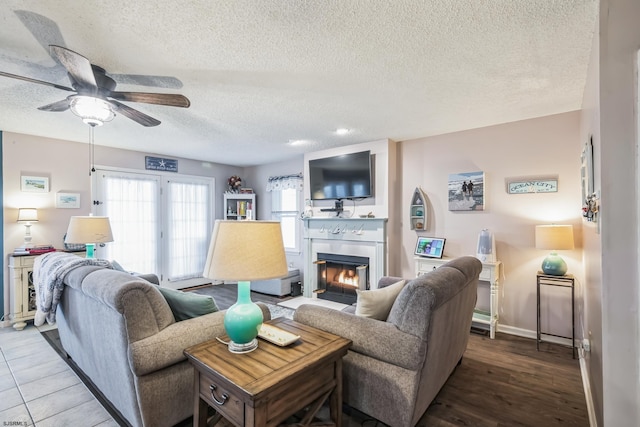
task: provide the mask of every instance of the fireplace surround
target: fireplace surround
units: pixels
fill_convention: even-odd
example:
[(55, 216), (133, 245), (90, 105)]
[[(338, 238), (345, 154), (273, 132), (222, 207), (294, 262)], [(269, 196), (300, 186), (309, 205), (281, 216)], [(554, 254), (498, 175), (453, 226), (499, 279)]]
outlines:
[(304, 241), (305, 247), (304, 297), (317, 298), (322, 290), (322, 277), (319, 277), (317, 262), (320, 254), (329, 254), (337, 256), (359, 257), (363, 259), (368, 259), (368, 277), (366, 281), (369, 289), (376, 289), (379, 279), (387, 274), (387, 255), (386, 218), (334, 218), (318, 217), (305, 219)]

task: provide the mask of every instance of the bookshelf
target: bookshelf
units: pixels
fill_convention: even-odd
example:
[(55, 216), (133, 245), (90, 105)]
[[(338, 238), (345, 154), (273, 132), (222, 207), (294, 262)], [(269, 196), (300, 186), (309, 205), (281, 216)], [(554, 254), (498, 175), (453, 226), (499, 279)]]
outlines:
[(256, 220), (256, 197), (254, 193), (224, 193), (224, 218), (227, 220)]

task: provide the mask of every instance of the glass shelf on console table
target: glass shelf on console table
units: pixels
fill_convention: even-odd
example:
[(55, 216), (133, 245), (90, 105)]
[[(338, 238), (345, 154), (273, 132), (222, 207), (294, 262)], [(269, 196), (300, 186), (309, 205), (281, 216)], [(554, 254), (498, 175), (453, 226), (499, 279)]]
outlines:
[[(479, 284), (488, 284), (490, 289), (489, 306), (490, 308), (489, 312), (476, 308), (473, 315), (473, 322), (489, 326), (490, 338), (494, 340), (499, 318), (499, 300), (498, 295), (501, 263), (500, 261), (494, 262), (482, 262), (483, 268), (479, 277)], [(440, 259), (415, 256), (414, 258), (415, 262), (416, 276), (429, 272), (452, 260), (454, 258), (444, 258)]]

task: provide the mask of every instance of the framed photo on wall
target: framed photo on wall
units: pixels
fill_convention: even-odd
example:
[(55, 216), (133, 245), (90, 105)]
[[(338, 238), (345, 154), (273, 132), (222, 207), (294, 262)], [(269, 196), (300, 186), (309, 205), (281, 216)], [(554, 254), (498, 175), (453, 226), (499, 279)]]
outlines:
[(22, 175), (21, 178), (21, 191), (26, 192), (49, 192), (49, 177), (30, 176), (26, 176)]
[(56, 195), (56, 208), (76, 209), (80, 207), (80, 194), (76, 193), (58, 192)]
[(415, 255), (432, 258), (442, 258), (444, 252), (444, 248), (446, 239), (442, 238), (430, 237), (418, 237), (414, 251)]
[(484, 196), (484, 172), (480, 171), (476, 172), (469, 172), (450, 174), (448, 181), (448, 205), (450, 211), (483, 211), (485, 203)]

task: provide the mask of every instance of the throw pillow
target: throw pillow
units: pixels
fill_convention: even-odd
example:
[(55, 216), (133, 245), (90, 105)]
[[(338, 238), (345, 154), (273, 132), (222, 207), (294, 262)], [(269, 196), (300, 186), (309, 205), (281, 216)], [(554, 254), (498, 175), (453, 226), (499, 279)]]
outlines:
[(219, 309), (213, 297), (190, 292), (185, 292), (164, 287), (158, 287), (172, 311), (176, 321), (180, 321), (200, 316), (206, 314), (218, 311)]
[(366, 291), (357, 290), (357, 302), (355, 315), (373, 318), (379, 320), (386, 320), (393, 305), (398, 295), (403, 288), (406, 282), (404, 279), (391, 285), (378, 289)]

